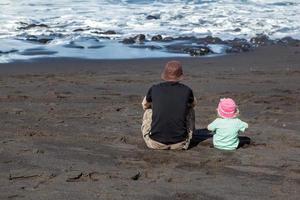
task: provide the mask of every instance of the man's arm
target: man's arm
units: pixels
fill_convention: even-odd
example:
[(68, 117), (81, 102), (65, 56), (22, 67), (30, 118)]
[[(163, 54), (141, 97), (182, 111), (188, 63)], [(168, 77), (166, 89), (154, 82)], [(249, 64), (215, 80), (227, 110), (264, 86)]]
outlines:
[(142, 106), (144, 110), (151, 108), (151, 102), (147, 102), (146, 97), (147, 96), (145, 96), (142, 102)]
[(148, 91), (142, 102), (142, 106), (144, 110), (151, 108), (152, 96), (152, 86)]
[(188, 105), (193, 108), (196, 106), (197, 102), (196, 98), (195, 98), (192, 90), (190, 88), (189, 94)]

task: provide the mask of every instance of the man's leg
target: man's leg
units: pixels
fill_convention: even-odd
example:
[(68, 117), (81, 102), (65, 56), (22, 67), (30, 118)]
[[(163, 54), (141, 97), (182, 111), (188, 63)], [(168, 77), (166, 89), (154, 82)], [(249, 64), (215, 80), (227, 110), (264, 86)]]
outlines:
[(152, 109), (146, 109), (144, 113), (143, 118), (141, 129), (142, 133), (144, 139), (149, 136), (149, 135), (151, 131), (152, 115)]
[(146, 144), (149, 148), (152, 148), (152, 146), (150, 142), (150, 138), (149, 136), (151, 132), (152, 115), (152, 109), (146, 109), (143, 116), (143, 120), (141, 128), (143, 138)]
[(148, 147), (154, 149), (170, 149), (169, 145), (166, 145), (155, 141), (150, 138), (149, 136), (151, 132), (152, 114), (152, 109), (146, 109), (144, 113), (143, 120), (141, 128), (143, 138), (147, 146)]

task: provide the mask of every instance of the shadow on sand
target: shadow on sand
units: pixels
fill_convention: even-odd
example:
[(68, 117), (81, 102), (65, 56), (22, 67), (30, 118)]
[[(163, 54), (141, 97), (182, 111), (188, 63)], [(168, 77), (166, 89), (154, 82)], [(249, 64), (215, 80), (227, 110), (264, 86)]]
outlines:
[[(213, 135), (210, 130), (204, 129), (196, 129), (193, 135), (192, 139), (190, 143), (189, 149), (193, 148), (199, 144), (200, 143), (213, 137)], [(251, 143), (251, 139), (249, 137), (245, 136), (239, 136), (240, 143), (239, 144), (238, 148), (247, 148)], [(212, 140), (209, 146), (212, 148), (213, 146)]]
[[(196, 147), (198, 144), (210, 138), (212, 138), (213, 135), (211, 133), (208, 129), (196, 129), (193, 135), (192, 139), (190, 143), (189, 149)], [(211, 144), (212, 146), (212, 143)]]

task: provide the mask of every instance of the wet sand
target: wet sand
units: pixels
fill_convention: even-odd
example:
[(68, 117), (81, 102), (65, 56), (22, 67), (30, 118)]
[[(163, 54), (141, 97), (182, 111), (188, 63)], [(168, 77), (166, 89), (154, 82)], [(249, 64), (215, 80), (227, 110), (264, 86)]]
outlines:
[[(186, 76), (183, 82), (192, 88), (198, 101), (196, 109), (196, 131), (192, 147), (187, 151), (161, 151), (147, 149), (142, 139), (140, 129), (143, 112), (140, 103), (147, 90), (152, 84), (160, 82), (160, 73), (167, 59), (115, 60), (47, 59), (26, 62), (17, 62), (9, 64), (0, 64), (0, 128), (0, 199), (144, 199), (298, 199), (300, 195), (300, 132), (300, 47), (269, 46), (259, 48), (252, 52), (211, 58), (181, 58)], [(211, 148), (211, 139), (203, 129), (216, 117), (215, 110), (220, 97), (232, 97), (238, 102), (241, 113), (240, 118), (249, 123), (250, 127), (241, 139), (251, 139), (250, 143), (235, 151), (225, 152)]]

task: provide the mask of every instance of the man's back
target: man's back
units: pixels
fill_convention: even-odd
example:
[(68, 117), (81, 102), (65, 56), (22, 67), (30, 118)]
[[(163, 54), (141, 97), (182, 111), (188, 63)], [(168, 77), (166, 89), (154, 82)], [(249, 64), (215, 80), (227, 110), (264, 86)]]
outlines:
[(189, 110), (194, 100), (193, 92), (190, 88), (183, 84), (176, 82), (168, 81), (152, 86), (149, 90), (146, 97), (147, 102), (151, 102), (153, 111), (150, 138), (156, 141), (160, 142), (164, 144), (174, 144), (183, 141), (187, 138), (188, 133), (187, 126), (187, 122), (186, 118)]

